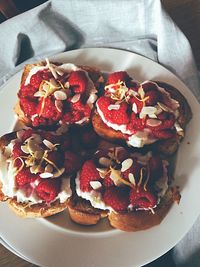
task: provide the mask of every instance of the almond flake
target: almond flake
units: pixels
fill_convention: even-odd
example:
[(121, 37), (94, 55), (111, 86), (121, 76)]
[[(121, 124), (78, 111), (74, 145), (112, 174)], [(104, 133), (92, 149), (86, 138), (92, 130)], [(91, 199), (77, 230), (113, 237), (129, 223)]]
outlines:
[(45, 139), (44, 138), (43, 142), (45, 146), (51, 150), (53, 150), (55, 146), (54, 144), (49, 141)]
[(141, 119), (145, 117), (147, 115), (151, 116), (152, 115), (156, 113), (157, 109), (156, 107), (150, 106), (147, 106), (143, 107), (141, 111), (139, 116), (140, 116)]
[(44, 97), (45, 93), (44, 91), (38, 91), (33, 95), (36, 97)]
[(136, 184), (134, 176), (132, 173), (129, 173), (128, 176), (130, 182), (135, 186)]
[(162, 121), (157, 119), (147, 119), (146, 124), (151, 127), (154, 127), (158, 126), (162, 124)]
[(134, 161), (130, 158), (127, 159), (122, 162), (122, 165), (121, 172), (125, 172), (127, 170), (132, 166), (133, 162)]
[(119, 110), (120, 106), (120, 105), (113, 104), (112, 106), (112, 104), (108, 106), (108, 110)]
[(133, 103), (132, 107), (132, 111), (137, 114), (138, 111), (136, 103)]
[(53, 171), (53, 168), (49, 163), (45, 168), (45, 172), (50, 173), (54, 172)]
[(72, 97), (71, 102), (74, 103), (78, 102), (80, 98), (80, 94), (76, 94)]
[(112, 160), (105, 157), (101, 157), (99, 160), (99, 163), (104, 166), (107, 167), (109, 167), (111, 165), (112, 161)]
[(121, 173), (121, 172), (117, 170), (111, 169), (110, 177), (112, 181), (113, 181), (116, 186), (123, 184), (119, 178), (119, 177)]
[(67, 99), (67, 96), (65, 92), (61, 91), (55, 91), (54, 94), (55, 99), (57, 100), (61, 100), (62, 101)]
[(101, 188), (102, 186), (102, 184), (98, 181), (90, 181), (90, 183), (91, 187), (95, 190)]
[(27, 145), (23, 145), (22, 147), (21, 145), (21, 149), (24, 153), (29, 154), (30, 153), (29, 149)]
[(43, 172), (45, 173), (42, 173), (39, 175), (40, 177), (46, 179), (44, 178), (49, 178), (53, 177), (53, 174), (48, 172)]
[(60, 112), (62, 112), (63, 105), (62, 101), (58, 100), (55, 100), (55, 105), (56, 109)]

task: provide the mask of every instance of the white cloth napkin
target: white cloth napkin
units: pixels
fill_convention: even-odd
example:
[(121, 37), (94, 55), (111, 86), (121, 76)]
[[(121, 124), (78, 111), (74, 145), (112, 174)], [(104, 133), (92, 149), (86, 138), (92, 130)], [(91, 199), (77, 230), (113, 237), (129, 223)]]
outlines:
[[(52, 0), (36, 8), (0, 24), (0, 86), (14, 73), (21, 68), (24, 63), (36, 61), (57, 53), (82, 47), (111, 47), (124, 49), (138, 53), (159, 62), (181, 78), (193, 92), (200, 101), (199, 82), (197, 72), (189, 42), (183, 34), (164, 11), (159, 0), (67, 0)], [(178, 266), (196, 267), (200, 265), (200, 218), (191, 230), (187, 235), (174, 249), (174, 260)]]

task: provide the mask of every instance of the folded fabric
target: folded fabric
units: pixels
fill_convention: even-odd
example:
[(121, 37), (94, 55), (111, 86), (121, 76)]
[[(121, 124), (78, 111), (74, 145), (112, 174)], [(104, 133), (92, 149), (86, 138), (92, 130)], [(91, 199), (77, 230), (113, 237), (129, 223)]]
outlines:
[[(186, 83), (200, 101), (199, 82), (197, 72), (189, 42), (183, 34), (163, 10), (159, 0), (100, 0), (52, 0), (36, 8), (0, 24), (0, 52), (1, 56), (0, 65), (0, 86), (12, 75), (21, 68), (24, 63), (36, 61), (60, 52), (85, 47), (111, 47), (123, 49), (138, 53), (158, 62), (170, 70)], [(200, 243), (197, 241), (200, 234), (199, 230), (200, 220), (196, 224), (192, 229), (188, 235), (177, 245), (174, 252), (175, 260), (179, 266), (188, 266), (193, 267), (200, 266), (200, 260), (199, 256), (195, 258), (195, 262), (191, 257), (200, 249)], [(187, 247), (190, 242), (190, 249)]]

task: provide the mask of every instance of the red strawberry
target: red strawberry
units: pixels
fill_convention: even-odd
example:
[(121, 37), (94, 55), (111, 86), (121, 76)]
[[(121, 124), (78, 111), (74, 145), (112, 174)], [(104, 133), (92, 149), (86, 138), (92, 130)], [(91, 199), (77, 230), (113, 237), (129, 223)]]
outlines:
[(88, 80), (86, 75), (84, 71), (78, 70), (79, 71), (75, 71), (71, 72), (70, 76), (68, 80), (68, 81), (70, 85), (70, 86), (75, 94), (81, 94), (85, 92), (86, 90)]
[(67, 174), (72, 174), (70, 173), (76, 172), (80, 169), (81, 165), (81, 158), (73, 152), (69, 151), (66, 151), (65, 154), (65, 159), (64, 163), (65, 171)]
[(48, 98), (45, 98), (45, 102), (43, 98), (40, 99), (38, 107), (37, 112), (39, 115), (41, 112), (42, 117), (53, 120), (54, 121), (58, 121), (61, 116), (61, 112), (59, 111), (58, 110), (55, 105), (55, 101), (50, 97), (46, 97)]
[(120, 104), (120, 108), (117, 110), (111, 110), (111, 112), (112, 122), (118, 124), (128, 124), (129, 122), (129, 116), (127, 115), (127, 111), (128, 107), (127, 103), (124, 102)]
[(41, 73), (39, 72), (37, 73), (32, 75), (30, 81), (30, 85), (33, 86), (33, 87), (38, 89), (39, 88), (41, 83), (43, 80), (41, 76)]
[(116, 187), (107, 187), (103, 195), (103, 200), (105, 203), (107, 205), (113, 208), (115, 211), (120, 212), (126, 211), (128, 207), (129, 203), (129, 190), (128, 188)]
[(22, 85), (21, 87), (18, 95), (20, 96), (18, 97), (26, 97), (33, 98), (35, 93), (37, 92), (37, 89), (29, 84), (30, 85)]
[(14, 144), (12, 152), (12, 157), (15, 158), (20, 157), (18, 156), (23, 156), (24, 154), (24, 153), (21, 149), (22, 143), (20, 142), (18, 142)]
[(103, 112), (104, 117), (109, 121), (116, 124), (127, 124), (129, 121), (129, 117), (127, 113), (128, 108), (128, 104), (124, 102), (120, 104), (120, 108), (117, 110), (109, 110), (108, 108), (110, 104), (112, 104), (113, 101), (110, 98), (106, 97), (102, 96), (104, 97), (100, 97), (97, 102), (98, 104), (99, 109)]
[(87, 192), (92, 190), (92, 187), (90, 185), (90, 181), (94, 181), (102, 179), (101, 178), (98, 171), (97, 170), (95, 165), (93, 161), (91, 160), (89, 160), (85, 162), (80, 173), (80, 187), (83, 192), (87, 191)]
[(37, 113), (36, 111), (37, 109), (37, 103), (32, 100), (24, 98), (20, 98), (20, 106), (25, 114), (27, 116), (31, 116)]
[(110, 177), (110, 173), (108, 173), (103, 180), (103, 183), (105, 187), (109, 187), (114, 186), (114, 182), (113, 181)]
[(35, 180), (40, 177), (39, 176), (35, 174), (33, 174), (31, 173), (29, 168), (23, 168), (20, 172), (19, 171), (15, 177), (16, 181), (16, 182), (18, 186), (23, 186), (27, 184), (31, 184), (30, 183), (35, 181)]
[(157, 199), (156, 198), (152, 193), (141, 188), (135, 189), (137, 188), (132, 188), (130, 194), (130, 203), (132, 204), (133, 208), (142, 208), (146, 209), (155, 207), (157, 203)]
[(54, 200), (58, 194), (60, 190), (60, 184), (61, 186), (60, 179), (45, 179), (40, 182), (36, 188), (36, 192), (39, 197), (43, 200), (48, 203)]
[(117, 72), (111, 73), (108, 77), (107, 84), (114, 84), (120, 81), (124, 81), (125, 82), (129, 80), (130, 80), (130, 78), (127, 72), (125, 71), (119, 71)]

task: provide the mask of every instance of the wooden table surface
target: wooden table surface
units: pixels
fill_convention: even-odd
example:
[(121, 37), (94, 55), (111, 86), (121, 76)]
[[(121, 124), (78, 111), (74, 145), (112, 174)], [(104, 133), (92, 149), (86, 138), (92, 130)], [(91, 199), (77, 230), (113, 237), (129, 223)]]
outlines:
[[(200, 68), (200, 1), (196, 0), (162, 0), (164, 6), (172, 18), (177, 24), (187, 37), (191, 44), (196, 61), (198, 67)], [(15, 255), (0, 244), (0, 267), (33, 267), (37, 265), (29, 263)], [(170, 255), (168, 254), (163, 256), (151, 264), (152, 267), (161, 267), (159, 266), (165, 267), (169, 266), (173, 267), (173, 263), (171, 261)], [(146, 267), (150, 267), (148, 264)]]

